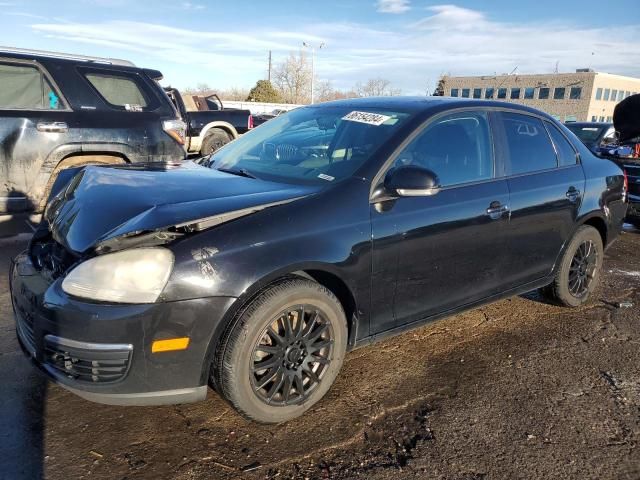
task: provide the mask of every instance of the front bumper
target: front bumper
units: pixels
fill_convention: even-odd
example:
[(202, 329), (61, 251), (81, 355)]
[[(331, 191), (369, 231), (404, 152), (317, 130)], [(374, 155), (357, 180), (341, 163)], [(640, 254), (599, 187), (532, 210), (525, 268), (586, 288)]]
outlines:
[[(204, 399), (207, 393), (208, 349), (213, 333), (234, 299), (227, 297), (214, 297), (153, 304), (133, 305), (93, 303), (72, 298), (61, 290), (61, 278), (50, 283), (33, 267), (27, 254), (20, 254), (13, 262), (10, 273), (10, 287), (18, 337), (24, 350), (48, 377), (65, 388), (82, 397), (95, 402), (120, 405), (151, 405), (192, 402)], [(153, 340), (188, 336), (190, 340), (187, 350), (151, 353)]]

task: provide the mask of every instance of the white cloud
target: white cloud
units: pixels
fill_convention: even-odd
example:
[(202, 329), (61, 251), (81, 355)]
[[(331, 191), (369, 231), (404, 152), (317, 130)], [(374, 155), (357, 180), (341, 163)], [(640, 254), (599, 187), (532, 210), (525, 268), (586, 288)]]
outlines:
[(406, 12), (411, 8), (409, 4), (409, 0), (377, 0), (376, 6), (378, 12), (385, 13), (398, 14)]
[(201, 4), (193, 3), (189, 1), (186, 1), (182, 3), (182, 8), (186, 10), (203, 10), (206, 8), (205, 5)]
[[(237, 28), (222, 25), (213, 31), (200, 31), (144, 22), (112, 21), (89, 23), (67, 23), (42, 22), (31, 26), (38, 33), (56, 40), (56, 45), (68, 45), (79, 53), (93, 54), (91, 45), (110, 56), (128, 58), (148, 66), (161, 68), (167, 81), (182, 86), (206, 82), (219, 88), (252, 85), (265, 74), (267, 53), (271, 49), (276, 64), (291, 51), (298, 51), (303, 41), (324, 42), (327, 47), (316, 53), (316, 70), (321, 79), (330, 79), (335, 87), (348, 88), (358, 81), (374, 77), (388, 78), (405, 93), (420, 93), (433, 88), (440, 74), (467, 75), (490, 75), (511, 72), (517, 65), (519, 73), (552, 73), (557, 60), (562, 72), (584, 67), (626, 75), (640, 76), (640, 30), (634, 25), (617, 25), (613, 36), (610, 28), (581, 27), (567, 22), (510, 23), (494, 21), (482, 12), (450, 5), (436, 5), (426, 9), (424, 18), (402, 27), (375, 28), (355, 23), (323, 23), (303, 22), (277, 30), (273, 26)], [(77, 44), (86, 45), (78, 50)]]

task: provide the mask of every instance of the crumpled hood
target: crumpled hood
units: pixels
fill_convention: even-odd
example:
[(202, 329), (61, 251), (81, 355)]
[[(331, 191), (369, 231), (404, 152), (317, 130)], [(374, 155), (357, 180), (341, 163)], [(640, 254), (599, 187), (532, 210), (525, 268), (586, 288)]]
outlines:
[(614, 110), (613, 118), (614, 128), (620, 133), (620, 142), (625, 142), (640, 136), (640, 93), (626, 98), (617, 104)]
[(44, 214), (54, 239), (72, 251), (81, 254), (110, 239), (125, 235), (164, 229), (218, 216), (232, 218), (228, 213), (252, 209), (288, 201), (313, 193), (318, 187), (294, 186), (238, 176), (203, 167), (190, 162), (185, 162), (176, 167), (160, 169), (148, 169), (89, 166), (80, 171), (62, 191), (52, 199)]

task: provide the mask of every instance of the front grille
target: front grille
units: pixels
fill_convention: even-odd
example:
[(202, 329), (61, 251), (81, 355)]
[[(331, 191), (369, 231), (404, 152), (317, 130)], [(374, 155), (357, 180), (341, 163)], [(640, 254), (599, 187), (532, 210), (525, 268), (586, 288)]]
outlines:
[(628, 184), (628, 190), (630, 195), (640, 196), (640, 164), (629, 164), (624, 164), (624, 168), (627, 174)]
[(44, 239), (35, 237), (30, 248), (30, 258), (35, 268), (46, 278), (50, 281), (55, 280), (67, 271), (78, 259), (60, 244), (47, 235)]
[(80, 382), (93, 383), (111, 383), (122, 379), (127, 373), (130, 363), (133, 346), (125, 344), (102, 344), (79, 342), (50, 335), (45, 335), (44, 364), (55, 373)]

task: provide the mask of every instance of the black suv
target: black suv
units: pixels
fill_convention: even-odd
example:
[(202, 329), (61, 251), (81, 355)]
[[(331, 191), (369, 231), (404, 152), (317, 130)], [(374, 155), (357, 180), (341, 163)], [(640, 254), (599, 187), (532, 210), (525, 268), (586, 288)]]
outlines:
[(128, 61), (61, 54), (0, 47), (0, 213), (41, 209), (55, 178), (60, 170), (72, 166), (91, 164), (118, 164), (154, 161), (179, 161), (184, 159), (184, 124), (157, 81), (163, 77), (157, 70), (137, 68)]

